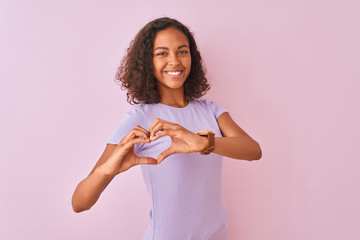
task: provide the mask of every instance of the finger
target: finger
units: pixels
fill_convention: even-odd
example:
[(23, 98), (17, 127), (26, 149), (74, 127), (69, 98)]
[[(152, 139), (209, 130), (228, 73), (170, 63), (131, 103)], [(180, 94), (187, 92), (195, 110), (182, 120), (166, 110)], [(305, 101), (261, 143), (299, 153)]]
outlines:
[(121, 141), (123, 143), (129, 142), (132, 139), (140, 137), (147, 138), (149, 138), (149, 135), (147, 131), (145, 130), (139, 129), (135, 127), (135, 128), (130, 131)]
[(132, 129), (135, 129), (143, 132), (148, 135), (149, 135), (149, 131), (145, 129), (139, 125), (137, 125)]
[(149, 157), (139, 157), (136, 159), (136, 163), (135, 163), (136, 165), (143, 164), (148, 164), (157, 165), (157, 160), (153, 158)]
[(132, 139), (129, 143), (133, 145), (140, 143), (149, 143), (151, 142), (149, 138), (134, 138), (136, 139)]
[(155, 128), (158, 129), (161, 127), (159, 126), (161, 123), (162, 119), (156, 118), (152, 124), (151, 125), (149, 129), (150, 135), (151, 138), (158, 130), (155, 132), (154, 131)]
[(149, 140), (154, 141), (162, 137), (169, 135), (169, 131), (167, 130), (165, 130), (161, 132), (152, 137), (149, 138), (151, 139)]
[(151, 125), (149, 129), (150, 135), (150, 137), (152, 133), (154, 136), (156, 132), (161, 131), (162, 131), (164, 127), (172, 125), (174, 123), (169, 122), (159, 118), (158, 118), (156, 119), (155, 119), (153, 123)]
[(157, 158), (157, 163), (159, 164), (166, 158), (171, 155), (175, 153), (174, 151), (169, 148), (168, 149), (159, 154)]
[(168, 131), (168, 135), (169, 134), (174, 130), (175, 130), (178, 125), (178, 124), (168, 122), (164, 121), (160, 121), (155, 125), (154, 126), (150, 131), (150, 138), (156, 136), (157, 132), (162, 131)]
[(134, 146), (135, 144), (140, 143), (149, 143), (152, 141), (148, 138), (139, 138), (133, 137), (135, 138), (129, 139), (130, 140), (126, 141), (128, 139), (123, 139), (118, 146), (120, 147), (124, 147), (124, 148), (128, 149)]
[(146, 138), (147, 139), (143, 138), (134, 138), (136, 139), (131, 139), (131, 140), (121, 145), (125, 148), (128, 149), (129, 149), (135, 145), (135, 144), (142, 143), (149, 143), (151, 142), (150, 139)]
[(139, 125), (135, 126), (132, 130), (132, 132), (134, 132), (136, 137), (143, 137), (147, 138), (145, 137), (149, 138), (149, 131), (148, 131), (140, 126)]

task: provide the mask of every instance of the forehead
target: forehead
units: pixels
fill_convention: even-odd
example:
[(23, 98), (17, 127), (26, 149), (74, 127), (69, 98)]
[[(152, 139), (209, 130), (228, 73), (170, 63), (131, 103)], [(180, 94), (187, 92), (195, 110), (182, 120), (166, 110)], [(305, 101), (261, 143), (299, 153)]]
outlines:
[(176, 47), (184, 44), (188, 45), (188, 40), (186, 36), (182, 31), (172, 27), (170, 27), (165, 29), (158, 32), (155, 37), (154, 42), (154, 49), (157, 47), (172, 47), (172, 46)]

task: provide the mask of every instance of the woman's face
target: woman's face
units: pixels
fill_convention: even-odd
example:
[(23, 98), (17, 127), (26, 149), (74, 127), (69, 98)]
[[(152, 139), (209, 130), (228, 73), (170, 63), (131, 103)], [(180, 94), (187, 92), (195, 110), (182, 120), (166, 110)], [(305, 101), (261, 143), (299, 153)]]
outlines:
[(183, 90), (183, 85), (187, 78), (190, 72), (191, 68), (191, 58), (189, 44), (186, 35), (181, 31), (172, 27), (168, 28), (158, 32), (155, 37), (153, 47), (153, 63), (154, 75), (158, 82), (159, 93), (160, 92), (172, 89), (173, 90)]

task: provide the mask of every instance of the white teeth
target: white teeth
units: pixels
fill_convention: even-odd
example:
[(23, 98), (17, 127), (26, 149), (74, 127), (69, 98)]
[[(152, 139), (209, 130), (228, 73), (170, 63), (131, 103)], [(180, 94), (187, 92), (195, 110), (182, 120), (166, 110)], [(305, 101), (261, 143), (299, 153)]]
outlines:
[(171, 75), (175, 75), (173, 76), (178, 75), (181, 73), (181, 72), (182, 71), (178, 71), (174, 72), (167, 72), (167, 74)]

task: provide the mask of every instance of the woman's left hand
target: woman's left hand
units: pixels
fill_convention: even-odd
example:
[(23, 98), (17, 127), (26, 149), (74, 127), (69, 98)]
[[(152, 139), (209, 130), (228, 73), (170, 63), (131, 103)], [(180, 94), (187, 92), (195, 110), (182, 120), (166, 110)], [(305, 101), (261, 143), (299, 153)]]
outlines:
[[(183, 153), (200, 152), (206, 148), (208, 143), (207, 138), (202, 137), (186, 129), (180, 125), (175, 123), (168, 122), (164, 120), (157, 118), (152, 124), (149, 129), (150, 135), (150, 140), (154, 141), (164, 136), (169, 136), (172, 142), (170, 147), (158, 155), (157, 160), (158, 164), (162, 162), (165, 158), (175, 153)], [(157, 132), (162, 131), (159, 133)]]

